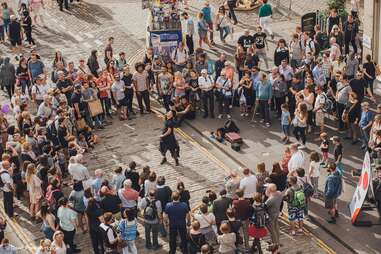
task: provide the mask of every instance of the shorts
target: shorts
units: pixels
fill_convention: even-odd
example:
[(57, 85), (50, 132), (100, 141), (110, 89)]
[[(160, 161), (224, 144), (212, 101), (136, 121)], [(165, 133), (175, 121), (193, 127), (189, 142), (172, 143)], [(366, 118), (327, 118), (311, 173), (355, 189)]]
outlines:
[(119, 108), (121, 106), (127, 106), (127, 97), (122, 98), (124, 99), (118, 100), (119, 106), (118, 104)]
[(12, 39), (10, 40), (11, 44), (13, 47), (17, 46), (21, 46), (22, 45), (21, 38), (19, 39), (14, 40)]
[(317, 111), (315, 115), (315, 120), (316, 126), (324, 126), (324, 112), (320, 111)]
[(290, 131), (290, 125), (282, 125), (282, 131), (284, 134), (288, 136)]
[(335, 198), (326, 198), (325, 201), (325, 208), (330, 209), (332, 209), (336, 207), (336, 205), (337, 199)]
[(303, 208), (291, 207), (292, 208), (288, 208), (288, 217), (289, 221), (300, 221), (304, 219), (304, 210)]

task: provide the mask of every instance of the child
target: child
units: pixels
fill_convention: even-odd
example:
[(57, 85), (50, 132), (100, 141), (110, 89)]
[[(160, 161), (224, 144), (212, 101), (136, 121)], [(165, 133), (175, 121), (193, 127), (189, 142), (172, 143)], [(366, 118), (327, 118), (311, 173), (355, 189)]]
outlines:
[(320, 163), (320, 158), (318, 153), (317, 152), (313, 152), (312, 154), (311, 152), (310, 159), (309, 176), (311, 180), (311, 183), (314, 189), (314, 196), (315, 198), (318, 194), (318, 185), (320, 173), (321, 166)]
[(82, 149), (86, 152), (89, 150), (89, 146), (84, 135), (83, 134), (79, 134), (78, 144), (81, 148)]
[(337, 168), (340, 172), (340, 174), (342, 174), (343, 168), (342, 162), (343, 154), (343, 146), (342, 146), (340, 138), (338, 136), (334, 136), (330, 139), (333, 141), (334, 147), (334, 152), (335, 163), (337, 167)]
[(323, 163), (324, 167), (327, 167), (329, 158), (328, 159), (329, 155), (328, 153), (329, 151), (329, 143), (328, 134), (325, 132), (324, 132), (320, 134), (321, 143), (320, 147), (322, 154), (323, 160), (322, 165)]
[(288, 104), (285, 103), (281, 105), (282, 114), (281, 115), (281, 119), (282, 131), (284, 136), (282, 139), (286, 145), (289, 141), (289, 132), (291, 120), (290, 112), (289, 111)]

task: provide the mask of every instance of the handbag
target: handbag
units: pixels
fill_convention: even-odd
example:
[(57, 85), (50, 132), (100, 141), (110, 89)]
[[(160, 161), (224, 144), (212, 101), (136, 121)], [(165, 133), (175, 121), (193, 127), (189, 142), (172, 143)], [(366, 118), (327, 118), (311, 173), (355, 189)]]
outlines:
[(268, 233), (266, 227), (258, 228), (256, 228), (254, 224), (250, 223), (248, 226), (247, 230), (247, 234), (251, 237), (258, 238), (262, 238), (268, 235), (266, 234)]
[(82, 130), (87, 126), (86, 122), (84, 118), (79, 118), (81, 119), (76, 120), (76, 126), (78, 130)]
[(96, 100), (92, 101), (90, 101), (88, 102), (88, 106), (91, 117), (94, 117), (98, 115), (103, 114), (103, 111), (101, 103), (99, 99)]
[(377, 77), (378, 76), (381, 75), (381, 71), (379, 65), (374, 63), (373, 64), (375, 69), (375, 73)]

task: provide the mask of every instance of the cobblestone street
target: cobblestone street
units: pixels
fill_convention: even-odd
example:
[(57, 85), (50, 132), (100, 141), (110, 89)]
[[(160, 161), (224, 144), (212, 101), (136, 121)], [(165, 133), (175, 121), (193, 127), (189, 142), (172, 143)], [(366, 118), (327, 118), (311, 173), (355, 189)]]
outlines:
[[(186, 187), (191, 193), (191, 204), (196, 205), (208, 189), (219, 190), (229, 169), (238, 169), (239, 165), (224, 154), (216, 155), (210, 142), (187, 127), (177, 132), (181, 149), (180, 166), (176, 167), (169, 156), (169, 164), (160, 165), (161, 157), (158, 148), (162, 126), (162, 122), (156, 114), (139, 116), (128, 122), (121, 122), (114, 120), (112, 125), (103, 130), (96, 132), (102, 142), (93, 150), (85, 155), (87, 166), (93, 174), (95, 169), (103, 169), (108, 178), (117, 166), (126, 167), (131, 160), (136, 162), (140, 171), (146, 164), (159, 175), (164, 175), (169, 186), (174, 190), (178, 180), (184, 181)], [(109, 36), (115, 37), (114, 49), (116, 53), (125, 51), (130, 64), (141, 59), (146, 47), (145, 37), (146, 33), (145, 28), (146, 13), (141, 11), (141, 0), (88, 0), (82, 3), (74, 5), (70, 12), (60, 12), (56, 6), (48, 7), (44, 27), (38, 25), (34, 31), (38, 44), (37, 51), (42, 56), (45, 63), (50, 67), (56, 50), (60, 50), (67, 60), (72, 60), (76, 62), (81, 58), (87, 59), (92, 49), (97, 49), (102, 60), (105, 42)], [(313, 254), (328, 253), (335, 253), (318, 238), (307, 231), (301, 236), (291, 237), (288, 231), (289, 225), (282, 219), (281, 228), (282, 253), (309, 253)], [(222, 52), (227, 53), (230, 60), (233, 60), (234, 47), (239, 36), (247, 28), (253, 31), (257, 25), (257, 12), (238, 12), (239, 23), (233, 37), (228, 39), (229, 46), (217, 46), (217, 51), (206, 50), (214, 59)], [(28, 208), (18, 201), (16, 212), (20, 214), (19, 220), (20, 228), (25, 236), (33, 240), (36, 245), (43, 236), (40, 230), (40, 226), (32, 223), (28, 214)], [(299, 24), (299, 17), (285, 17), (276, 11), (273, 17), (273, 25), (276, 39), (283, 37), (288, 39), (296, 24)], [(168, 244), (167, 239), (160, 238), (163, 249), (155, 252), (144, 249), (143, 228), (140, 223), (139, 228), (141, 235), (137, 242), (138, 253), (168, 253)], [(297, 11), (301, 13), (321, 7), (323, 0), (317, 0), (306, 6), (305, 0), (294, 0), (293, 5)], [(77, 232), (76, 241), (84, 254), (92, 253), (88, 233)], [(193, 16), (199, 11), (202, 1), (191, 0), (190, 12)], [(272, 153), (278, 154), (284, 146), (277, 141), (270, 144)], [(0, 45), (0, 54), (8, 55), (10, 53), (7, 46)], [(269, 53), (271, 55), (276, 43), (271, 41)], [(318, 230), (317, 226), (307, 222), (311, 228)], [(259, 157), (266, 152), (256, 150)], [(211, 0), (212, 5), (216, 8), (216, 2)], [(262, 135), (262, 130), (256, 134)], [(1, 97), (1, 102), (6, 99)], [(325, 236), (329, 241), (330, 236)], [(255, 168), (254, 163), (251, 168)]]

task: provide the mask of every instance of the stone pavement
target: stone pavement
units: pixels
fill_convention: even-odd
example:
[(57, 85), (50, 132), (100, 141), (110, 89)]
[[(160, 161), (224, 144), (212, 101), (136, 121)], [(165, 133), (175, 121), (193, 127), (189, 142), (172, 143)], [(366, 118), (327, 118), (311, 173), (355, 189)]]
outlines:
[[(119, 163), (125, 165), (132, 160), (136, 161), (140, 168), (144, 165), (149, 165), (160, 175), (165, 175), (170, 186), (174, 187), (178, 178), (183, 181), (192, 194), (191, 204), (196, 204), (201, 198), (207, 189), (217, 190), (221, 185), (225, 176), (226, 164), (231, 168), (238, 168), (237, 164), (226, 159), (223, 163), (204, 151), (213, 149), (200, 147), (186, 135), (180, 140), (181, 150), (181, 167), (175, 167), (171, 164), (159, 166), (160, 156), (158, 149), (158, 137), (162, 123), (154, 116), (145, 116), (126, 123), (121, 123), (116, 121), (112, 127), (98, 133), (103, 141), (88, 156), (88, 166), (92, 171), (98, 168), (103, 168), (108, 176)], [(67, 60), (77, 60), (81, 57), (87, 57), (91, 49), (98, 48), (101, 60), (104, 43), (111, 34), (116, 40), (115, 51), (125, 50), (130, 58), (144, 50), (144, 30), (139, 28), (144, 27), (144, 12), (140, 11), (140, 1), (129, 1), (125, 3), (119, 0), (111, 0), (106, 2), (98, 0), (92, 0), (78, 5), (74, 5), (70, 12), (60, 13), (56, 7), (49, 7), (46, 22), (47, 27), (36, 27), (36, 38), (39, 44), (37, 50), (49, 66), (56, 49), (61, 50)], [(291, 239), (287, 233), (287, 225), (282, 222), (282, 238), (284, 253), (325, 253), (330, 252), (320, 247), (319, 240), (309, 234)], [(19, 223), (26, 235), (37, 242), (42, 236), (39, 225), (31, 224), (25, 204), (17, 201), (17, 211), (20, 215)], [(77, 240), (84, 253), (92, 253), (89, 249), (90, 244), (87, 234), (82, 236), (80, 231)], [(139, 253), (145, 253), (142, 239), (138, 240)], [(243, 13), (248, 19), (255, 20), (255, 16), (248, 13)], [(9, 53), (6, 47), (0, 46), (3, 53)], [(168, 247), (164, 240), (163, 254)], [(279, 17), (279, 24), (284, 23), (284, 19)]]

